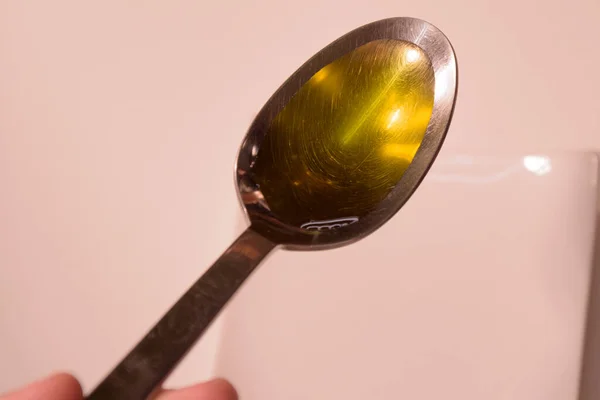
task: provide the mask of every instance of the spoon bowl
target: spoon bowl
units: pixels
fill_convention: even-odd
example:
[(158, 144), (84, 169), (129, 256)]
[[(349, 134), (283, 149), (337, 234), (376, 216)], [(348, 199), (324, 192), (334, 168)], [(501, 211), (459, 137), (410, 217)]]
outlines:
[(425, 21), (409, 18), (392, 18), (368, 24), (349, 33), (326, 47), (301, 66), (269, 99), (252, 124), (241, 146), (235, 168), (237, 188), (250, 225), (209, 269), (204, 273), (93, 391), (87, 399), (146, 399), (163, 381), (194, 344), (246, 279), (269, 253), (278, 246), (294, 250), (318, 250), (346, 245), (369, 235), (394, 215), (411, 196), (425, 176), (441, 147), (453, 113), (457, 86), (457, 68), (453, 49), (441, 31)]
[(392, 18), (365, 25), (340, 38), (319, 52), (298, 69), (273, 95), (255, 118), (240, 149), (235, 169), (238, 191), (247, 216), (254, 229), (287, 249), (308, 250), (332, 248), (355, 242), (373, 232), (395, 214), (409, 198), (423, 179), (442, 145), (452, 116), (457, 91), (457, 70), (455, 57), (451, 44), (441, 31), (425, 21), (411, 18)]

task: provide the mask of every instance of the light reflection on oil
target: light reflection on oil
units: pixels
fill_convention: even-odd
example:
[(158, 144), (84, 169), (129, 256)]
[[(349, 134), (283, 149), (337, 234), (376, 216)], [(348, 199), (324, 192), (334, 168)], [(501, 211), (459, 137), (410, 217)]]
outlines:
[(387, 125), (387, 129), (389, 129), (397, 123), (399, 118), (400, 118), (400, 109), (396, 109), (394, 110), (393, 110), (389, 119), (389, 123)]
[(299, 227), (310, 221), (363, 216), (372, 211), (401, 178), (419, 148), (431, 116), (434, 99), (434, 73), (427, 55), (418, 47), (410, 43), (394, 40), (380, 40), (361, 46), (318, 71), (297, 93), (273, 121), (260, 148), (256, 161), (250, 173), (260, 188), (271, 211), (281, 220)]

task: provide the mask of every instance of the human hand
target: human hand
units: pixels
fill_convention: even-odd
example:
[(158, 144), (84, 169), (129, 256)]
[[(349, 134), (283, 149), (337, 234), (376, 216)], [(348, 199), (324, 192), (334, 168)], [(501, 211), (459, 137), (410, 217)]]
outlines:
[[(78, 381), (72, 375), (61, 373), (31, 384), (19, 390), (3, 395), (0, 394), (0, 400), (84, 400), (82, 390)], [(176, 390), (162, 390), (152, 397), (153, 400), (237, 400), (238, 398), (236, 391), (230, 383), (221, 379), (216, 379), (211, 381), (185, 388)]]

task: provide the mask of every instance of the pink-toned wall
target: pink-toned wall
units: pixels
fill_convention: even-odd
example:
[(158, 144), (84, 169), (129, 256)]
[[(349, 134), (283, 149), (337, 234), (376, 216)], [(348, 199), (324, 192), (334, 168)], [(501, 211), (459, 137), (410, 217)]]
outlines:
[[(232, 180), (232, 165), (239, 142), (257, 110), (285, 78), (308, 57), (334, 39), (359, 25), (390, 16), (413, 16), (431, 21), (447, 34), (457, 51), (460, 74), (460, 93), (452, 129), (445, 151), (514, 150), (597, 150), (600, 146), (600, 86), (598, 40), (600, 36), (600, 4), (597, 0), (419, 1), (378, 0), (230, 1), (119, 1), (85, 2), (73, 0), (38, 1), (4, 0), (0, 2), (0, 392), (58, 368), (74, 369), (89, 389), (222, 250), (235, 235), (239, 212)], [(180, 369), (174, 383), (208, 375), (210, 367), (201, 362), (214, 354), (218, 324)]]

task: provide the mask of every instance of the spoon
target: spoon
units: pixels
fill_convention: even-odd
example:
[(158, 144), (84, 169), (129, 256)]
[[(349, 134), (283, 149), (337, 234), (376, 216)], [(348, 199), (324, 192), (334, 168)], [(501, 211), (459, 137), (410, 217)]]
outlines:
[(293, 250), (317, 250), (338, 247), (355, 242), (376, 230), (396, 213), (414, 192), (426, 174), (440, 149), (451, 121), (457, 91), (457, 68), (453, 48), (443, 33), (427, 22), (411, 18), (391, 18), (365, 25), (336, 40), (302, 65), (275, 93), (264, 106), (252, 124), (241, 146), (235, 168), (237, 188), (250, 225), (206, 272), (178, 301), (90, 395), (87, 399), (145, 399), (157, 388), (194, 344), (245, 280), (265, 257), (277, 247)]

